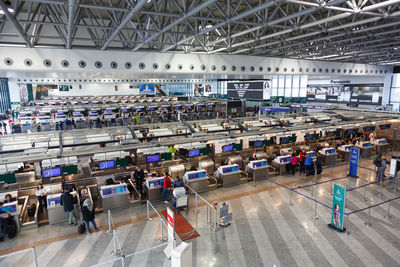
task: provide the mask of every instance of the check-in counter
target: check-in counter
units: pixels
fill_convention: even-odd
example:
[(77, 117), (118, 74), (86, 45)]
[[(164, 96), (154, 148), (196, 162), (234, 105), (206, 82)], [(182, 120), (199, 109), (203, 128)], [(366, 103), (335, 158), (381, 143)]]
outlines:
[(288, 171), (288, 164), (290, 164), (290, 155), (286, 156), (280, 156), (276, 157), (273, 161), (273, 165), (278, 171), (279, 169), (279, 174), (282, 175), (286, 174)]
[(14, 191), (10, 192), (0, 193), (0, 201), (2, 201), (3, 202), (5, 198), (5, 195), (10, 194), (15, 200), (15, 201), (8, 203), (4, 203), (3, 208), (2, 206), (2, 211), (6, 211), (9, 212), (10, 216), (12, 216), (17, 224), (17, 231), (20, 231), (21, 225), (20, 226), (20, 221), (19, 219), (22, 207), (22, 205), (18, 205), (18, 193), (17, 191)]
[(102, 186), (101, 185), (100, 192), (102, 199), (103, 207), (103, 211), (105, 212), (109, 210), (117, 209), (129, 206), (130, 200), (129, 193), (127, 189), (127, 185), (124, 183), (119, 184)]
[(170, 174), (173, 179), (174, 179), (179, 176), (181, 178), (182, 178), (185, 172), (185, 168), (183, 164), (178, 164), (180, 165), (170, 166), (168, 168), (169, 174)]
[(373, 147), (371, 143), (372, 142), (358, 142), (360, 143), (356, 144), (356, 147), (360, 149), (360, 156), (364, 158), (370, 158), (372, 155)]
[(237, 164), (233, 164), (235, 165), (231, 165), (221, 166), (217, 169), (216, 176), (219, 184), (222, 184), (223, 187), (231, 186), (240, 184), (241, 178), (239, 167)]
[[(55, 194), (51, 194), (47, 195), (47, 209), (49, 224), (53, 224), (64, 221), (68, 219), (68, 213), (64, 211), (63, 207), (61, 204), (61, 197), (62, 193), (57, 193)], [(73, 192), (74, 197), (76, 194)]]
[(375, 146), (377, 154), (378, 153), (382, 153), (387, 152), (388, 148), (388, 144), (386, 139), (377, 139), (375, 140), (371, 143)]
[(252, 177), (253, 179), (258, 180), (265, 178), (269, 177), (268, 176), (269, 171), (268, 170), (269, 167), (268, 166), (267, 160), (263, 159), (264, 160), (260, 160), (250, 161), (246, 167), (246, 172), (248, 173), (248, 177)]
[(352, 147), (353, 149), (354, 145), (343, 145), (337, 148), (339, 149), (337, 151), (340, 156), (341, 154), (342, 160), (343, 158), (345, 162), (349, 162), (350, 161), (350, 157), (351, 149)]
[(184, 176), (184, 183), (197, 192), (201, 192), (208, 191), (209, 189), (209, 182), (207, 174), (205, 170), (201, 170), (197, 171), (194, 171), (186, 172)]
[(335, 148), (328, 147), (330, 148), (324, 148), (319, 151), (320, 154), (323, 158), (323, 160), (325, 164), (325, 166), (332, 166), (336, 164), (337, 160), (337, 155), (338, 155)]
[(211, 160), (204, 160), (206, 161), (201, 161), (199, 162), (199, 166), (198, 168), (202, 170), (204, 170), (208, 173), (206, 174), (210, 174), (214, 173), (215, 169), (215, 166), (213, 161)]
[(163, 183), (164, 177), (153, 177), (155, 178), (150, 178), (146, 179), (146, 185), (147, 195), (147, 199), (152, 202), (159, 201), (160, 201), (163, 199), (162, 194)]

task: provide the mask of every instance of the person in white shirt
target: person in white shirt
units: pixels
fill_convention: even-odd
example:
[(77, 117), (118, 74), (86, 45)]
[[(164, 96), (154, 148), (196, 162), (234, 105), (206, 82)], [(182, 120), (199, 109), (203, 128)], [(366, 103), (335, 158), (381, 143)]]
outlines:
[(375, 132), (371, 132), (369, 135), (370, 142), (374, 142), (376, 137)]
[(39, 205), (39, 212), (42, 213), (43, 213), (43, 205), (47, 211), (47, 191), (41, 183), (40, 182), (37, 186), (36, 195), (38, 197)]

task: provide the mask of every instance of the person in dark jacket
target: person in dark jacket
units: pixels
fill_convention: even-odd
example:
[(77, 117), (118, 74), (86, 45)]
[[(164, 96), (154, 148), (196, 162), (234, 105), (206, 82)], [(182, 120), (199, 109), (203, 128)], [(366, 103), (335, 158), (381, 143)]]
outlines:
[(78, 203), (77, 202), (77, 198), (71, 194), (72, 190), (73, 189), (68, 189), (61, 195), (60, 202), (64, 209), (64, 211), (68, 213), (69, 223), (70, 224), (77, 224), (77, 221), (75, 220), (74, 211), (74, 204)]
[(91, 229), (89, 223), (90, 222), (91, 222), (96, 232), (98, 232), (98, 229), (94, 219), (95, 219), (94, 208), (94, 207), (89, 198), (86, 198), (84, 202), (83, 201), (82, 209), (81, 207), (83, 221), (85, 222), (87, 233), (89, 236), (91, 233)]
[(134, 176), (136, 188), (140, 193), (142, 196), (143, 194), (142, 190), (143, 188), (142, 184), (143, 186), (144, 176), (144, 171), (138, 166), (137, 166), (133, 176)]
[(183, 187), (185, 186), (183, 180), (178, 176), (177, 176), (174, 181), (173, 186), (175, 188), (179, 187)]
[(320, 154), (318, 153), (317, 152), (316, 163), (316, 170), (318, 175), (322, 173), (322, 158)]

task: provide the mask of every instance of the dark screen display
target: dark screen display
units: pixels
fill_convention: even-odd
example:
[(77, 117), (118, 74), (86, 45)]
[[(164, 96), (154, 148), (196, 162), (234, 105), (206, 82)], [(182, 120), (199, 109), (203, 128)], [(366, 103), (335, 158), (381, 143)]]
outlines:
[(255, 141), (254, 143), (254, 147), (258, 148), (256, 147), (262, 147), (264, 145), (264, 141)]
[(155, 155), (150, 155), (146, 157), (146, 161), (147, 163), (158, 162), (160, 161), (160, 154), (153, 154)]
[(305, 135), (305, 141), (309, 141), (313, 139), (313, 134), (307, 134), (309, 135)]
[(286, 144), (290, 143), (290, 137), (280, 137), (280, 144)]
[(61, 169), (59, 168), (52, 168), (50, 169), (46, 169), (42, 170), (42, 177), (45, 178), (59, 176), (61, 175)]

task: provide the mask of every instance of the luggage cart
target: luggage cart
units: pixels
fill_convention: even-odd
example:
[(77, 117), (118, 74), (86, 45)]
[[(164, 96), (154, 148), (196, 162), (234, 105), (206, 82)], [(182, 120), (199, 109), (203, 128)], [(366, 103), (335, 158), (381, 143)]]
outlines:
[(172, 193), (171, 205), (172, 209), (176, 210), (177, 213), (179, 213), (179, 210), (182, 209), (186, 209), (186, 213), (188, 213), (189, 208), (188, 201), (188, 195), (184, 187), (177, 187), (179, 188), (175, 188)]

